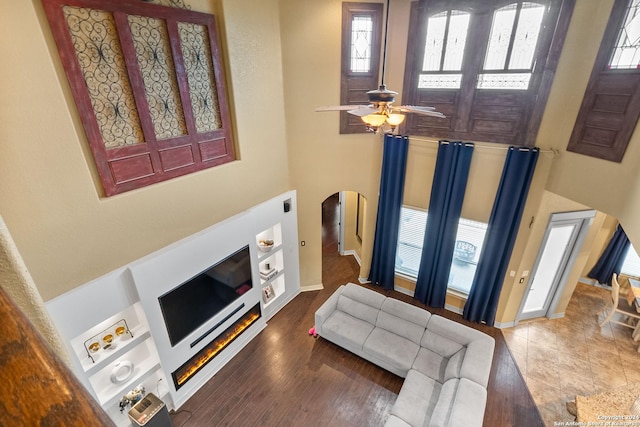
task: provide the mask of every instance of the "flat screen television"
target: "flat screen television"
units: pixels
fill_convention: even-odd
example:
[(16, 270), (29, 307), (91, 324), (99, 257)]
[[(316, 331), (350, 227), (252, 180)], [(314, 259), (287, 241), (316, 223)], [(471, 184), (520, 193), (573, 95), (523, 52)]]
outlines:
[(246, 292), (252, 288), (251, 267), (249, 246), (247, 245), (195, 276), (158, 298), (171, 345), (174, 346)]

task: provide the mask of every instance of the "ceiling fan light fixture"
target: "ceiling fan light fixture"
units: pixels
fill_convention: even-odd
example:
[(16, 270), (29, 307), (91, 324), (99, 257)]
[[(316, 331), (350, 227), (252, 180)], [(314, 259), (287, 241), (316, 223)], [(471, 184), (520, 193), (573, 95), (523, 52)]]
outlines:
[(382, 125), (386, 120), (387, 119), (386, 115), (378, 113), (373, 113), (375, 114), (370, 114), (362, 117), (363, 122), (369, 126), (370, 127), (376, 129)]
[(392, 113), (390, 114), (389, 114), (386, 120), (392, 128), (392, 129), (396, 127), (401, 124), (404, 120), (405, 118), (405, 114)]

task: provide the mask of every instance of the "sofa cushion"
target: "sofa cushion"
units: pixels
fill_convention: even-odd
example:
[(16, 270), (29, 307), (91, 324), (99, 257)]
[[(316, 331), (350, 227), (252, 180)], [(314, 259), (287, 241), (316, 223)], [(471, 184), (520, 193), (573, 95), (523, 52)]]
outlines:
[(344, 295), (344, 293), (338, 298), (337, 311), (341, 311), (354, 317), (362, 320), (374, 326), (378, 317), (379, 309), (368, 305)]
[(323, 334), (322, 336), (345, 348), (351, 349), (352, 346), (361, 350), (363, 345), (375, 327), (370, 323), (362, 320), (340, 311), (336, 310), (329, 317), (322, 326)]
[(449, 358), (444, 374), (443, 381), (447, 381), (451, 379), (460, 378), (461, 376), (461, 368), (463, 363), (465, 359), (466, 351), (466, 346)]
[(342, 295), (343, 295), (357, 301), (375, 308), (380, 309), (382, 305), (386, 298), (385, 296), (379, 293), (369, 289), (353, 283), (348, 283), (342, 291)]
[(448, 381), (442, 385), (437, 403), (434, 408), (430, 418), (424, 425), (426, 427), (482, 427), (486, 402), (487, 393), (485, 388), (474, 382), (464, 378), (459, 379), (453, 379)]
[(392, 366), (396, 366), (399, 370), (407, 372), (410, 369), (419, 350), (420, 346), (413, 341), (381, 328), (375, 327), (365, 342), (363, 348), (363, 352), (372, 356)]
[(416, 357), (412, 366), (412, 369), (418, 370), (419, 372), (440, 383), (444, 383), (445, 374), (448, 363), (448, 359), (433, 351), (423, 347), (421, 347)]
[(427, 326), (431, 313), (425, 310), (402, 301), (391, 298), (387, 298), (383, 303), (381, 307), (381, 311), (388, 313), (417, 325), (425, 329)]
[(465, 357), (460, 368), (460, 377), (467, 378), (485, 387), (487, 387), (492, 365), (495, 341), (492, 337), (486, 335), (485, 339), (480, 339), (472, 342), (467, 345)]
[(429, 320), (427, 327), (428, 330), (434, 333), (447, 338), (451, 341), (455, 342), (461, 345), (466, 345), (473, 341), (480, 339), (491, 339), (493, 338), (480, 331), (446, 318), (436, 315), (432, 315)]
[(455, 399), (455, 395), (459, 384), (459, 380), (458, 378), (447, 381), (442, 385), (438, 399), (433, 411), (428, 419), (425, 419), (424, 427), (446, 427), (452, 411)]
[(463, 345), (449, 338), (442, 330), (440, 334), (427, 329), (425, 332), (421, 341), (421, 346), (426, 348), (444, 357), (449, 358), (463, 348)]
[(418, 427), (423, 425), (426, 419), (430, 418), (427, 415), (432, 413), (438, 401), (442, 385), (430, 378), (415, 370), (410, 370), (407, 375), (399, 395), (394, 405), (391, 410), (391, 415), (395, 416), (401, 419), (411, 426)]
[(402, 419), (394, 415), (390, 415), (385, 423), (384, 427), (410, 427), (412, 426)]
[(424, 327), (418, 325), (414, 323), (401, 318), (383, 311), (380, 311), (375, 326), (381, 328), (412, 341), (418, 346), (425, 331)]

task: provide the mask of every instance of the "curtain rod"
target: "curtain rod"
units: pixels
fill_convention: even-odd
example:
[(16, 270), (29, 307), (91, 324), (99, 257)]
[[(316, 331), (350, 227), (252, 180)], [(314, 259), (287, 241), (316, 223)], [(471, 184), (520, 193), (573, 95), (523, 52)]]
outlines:
[[(485, 145), (472, 142), (476, 148), (484, 149), (503, 150), (508, 150), (510, 146), (497, 146)], [(440, 141), (435, 140), (417, 137), (409, 136), (409, 141), (418, 141), (431, 143), (436, 144)], [(540, 147), (539, 152), (542, 153), (550, 153), (555, 156), (559, 154), (559, 151), (555, 149), (541, 149)], [(461, 141), (459, 142), (467, 143), (472, 141)], [(533, 147), (527, 147), (521, 146), (527, 148), (535, 148)], [(513, 145), (515, 147), (521, 147)]]

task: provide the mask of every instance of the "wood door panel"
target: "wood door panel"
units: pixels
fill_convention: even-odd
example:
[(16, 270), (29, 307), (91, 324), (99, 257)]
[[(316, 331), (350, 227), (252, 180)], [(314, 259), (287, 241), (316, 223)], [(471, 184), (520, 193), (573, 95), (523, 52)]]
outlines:
[(593, 127), (586, 125), (584, 128), (581, 138), (581, 143), (588, 144), (598, 146), (605, 148), (613, 148), (613, 143), (617, 135), (617, 131), (614, 129), (608, 129)]
[(498, 133), (513, 135), (517, 126), (517, 122), (513, 121), (482, 120), (476, 119), (472, 121), (472, 131), (475, 132)]
[(193, 165), (195, 164), (195, 161), (192, 144), (183, 146), (173, 147), (168, 149), (160, 150), (160, 159), (163, 172), (171, 171)]
[(218, 139), (200, 142), (198, 145), (201, 157), (203, 162), (209, 162), (215, 160), (219, 160), (223, 159), (229, 155), (225, 138), (220, 138)]
[(146, 152), (141, 154), (123, 158), (109, 160), (109, 164), (114, 183), (118, 185), (148, 177), (153, 176), (155, 172), (152, 163), (150, 153)]
[(597, 94), (595, 97), (594, 103), (592, 111), (599, 112), (621, 114), (625, 114), (629, 105), (631, 99), (631, 95), (627, 93), (623, 94)]

